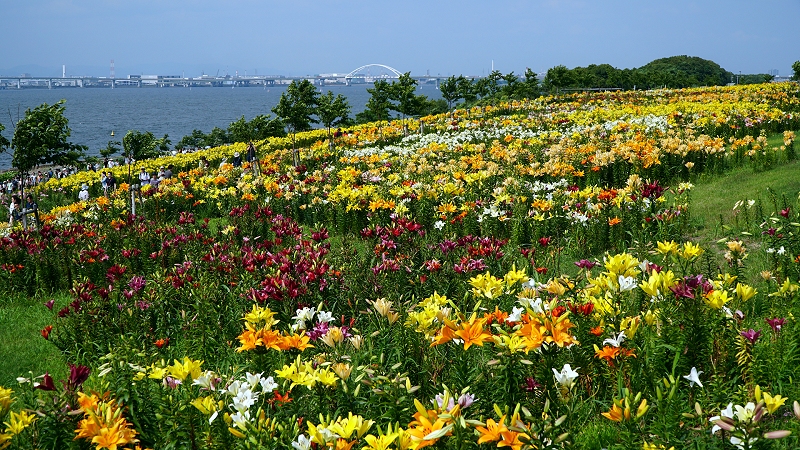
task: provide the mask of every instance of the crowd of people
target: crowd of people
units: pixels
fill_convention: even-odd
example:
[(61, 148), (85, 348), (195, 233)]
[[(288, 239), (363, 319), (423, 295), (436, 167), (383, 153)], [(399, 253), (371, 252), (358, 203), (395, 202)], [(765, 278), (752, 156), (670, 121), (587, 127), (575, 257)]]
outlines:
[[(25, 197), (25, 203), (23, 204), (19, 194), (12, 194), (9, 206), (9, 225), (13, 226), (15, 222), (23, 222), (29, 225), (34, 225), (38, 224), (38, 205), (35, 201), (32, 194), (28, 193)], [(23, 220), (29, 216), (31, 217), (31, 221)]]
[[(38, 223), (38, 206), (32, 193), (35, 186), (45, 183), (52, 178), (64, 178), (78, 173), (79, 169), (73, 166), (66, 167), (52, 167), (34, 172), (26, 176), (18, 175), (0, 183), (0, 205), (8, 206), (9, 216), (9, 225), (13, 225), (17, 222), (21, 222), (23, 218), (32, 215), (36, 216), (34, 223)], [(86, 164), (86, 171), (100, 172), (99, 180), (103, 196), (107, 196), (118, 188), (118, 181), (112, 170), (107, 170), (121, 165), (136, 164), (135, 160), (126, 157), (119, 161), (105, 157), (102, 163), (90, 162)], [(146, 185), (156, 189), (162, 181), (173, 176), (174, 166), (170, 164), (166, 166), (161, 166), (158, 171), (148, 172), (143, 166), (140, 170), (133, 183), (137, 181), (140, 188)], [(235, 152), (231, 162), (234, 167), (242, 167), (243, 161), (253, 164), (257, 162), (257, 152), (255, 146), (251, 141), (248, 145), (243, 158), (239, 152)], [(91, 197), (89, 187), (85, 182), (78, 193), (78, 201), (88, 201)], [(200, 168), (209, 168), (209, 162), (204, 155), (199, 162)], [(180, 153), (191, 153), (197, 149), (182, 149), (172, 151), (173, 155)], [(25, 203), (21, 201), (24, 191)], [(221, 165), (228, 161), (223, 159)]]

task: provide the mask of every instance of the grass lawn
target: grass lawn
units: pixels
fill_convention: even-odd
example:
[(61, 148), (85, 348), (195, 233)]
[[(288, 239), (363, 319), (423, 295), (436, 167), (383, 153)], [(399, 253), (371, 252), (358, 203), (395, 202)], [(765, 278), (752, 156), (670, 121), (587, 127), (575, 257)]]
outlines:
[(25, 298), (24, 295), (12, 298), (0, 298), (0, 386), (12, 387), (17, 384), (16, 378), (21, 376), (29, 377), (33, 371), (33, 376), (38, 376), (48, 372), (57, 380), (65, 378), (68, 372), (66, 364), (60, 352), (54, 345), (43, 338), (40, 331), (53, 321), (54, 314), (43, 305), (46, 300)]
[[(730, 225), (738, 223), (740, 229), (745, 228), (749, 217), (750, 225), (758, 226), (761, 218), (755, 217), (760, 207), (764, 215), (768, 215), (775, 210), (775, 201), (780, 207), (786, 199), (792, 204), (800, 191), (800, 161), (785, 162), (768, 171), (755, 172), (750, 168), (738, 168), (725, 174), (699, 180), (692, 192), (691, 209), (692, 220), (701, 241), (712, 241), (732, 235)], [(740, 200), (745, 202), (734, 211), (735, 204)], [(747, 200), (755, 200), (754, 206), (748, 208)], [(723, 227), (723, 223), (728, 227)]]

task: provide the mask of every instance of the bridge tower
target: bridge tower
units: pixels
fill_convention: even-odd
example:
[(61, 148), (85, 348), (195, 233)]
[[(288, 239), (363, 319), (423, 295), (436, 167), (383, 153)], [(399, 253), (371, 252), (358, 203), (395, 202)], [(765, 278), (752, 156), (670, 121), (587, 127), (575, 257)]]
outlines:
[(115, 79), (115, 63), (113, 59), (111, 59), (110, 64), (110, 77), (112, 80)]

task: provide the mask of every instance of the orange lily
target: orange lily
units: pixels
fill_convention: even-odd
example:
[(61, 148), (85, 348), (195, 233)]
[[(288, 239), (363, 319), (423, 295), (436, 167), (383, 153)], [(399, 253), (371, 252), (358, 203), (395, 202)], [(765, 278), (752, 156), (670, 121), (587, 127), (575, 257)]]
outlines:
[(464, 349), (467, 350), (470, 346), (475, 345), (483, 346), (483, 343), (492, 340), (492, 335), (483, 329), (483, 325), (485, 324), (485, 319), (476, 319), (476, 314), (473, 313), (468, 322), (463, 322), (460, 324), (461, 328), (453, 333), (464, 341)]

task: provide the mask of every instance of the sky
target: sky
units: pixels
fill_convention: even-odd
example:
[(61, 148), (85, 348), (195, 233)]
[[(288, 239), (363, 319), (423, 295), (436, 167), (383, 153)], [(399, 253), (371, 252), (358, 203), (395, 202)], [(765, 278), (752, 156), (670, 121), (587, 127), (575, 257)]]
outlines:
[(669, 0), (400, 0), (319, 0), (0, 0), (4, 41), (0, 48), (0, 75), (60, 76), (65, 65), (67, 76), (110, 76), (110, 60), (115, 61), (115, 77), (123, 78), (130, 74), (199, 76), (205, 74), (302, 76), (324, 73), (347, 73), (366, 64), (383, 64), (413, 75), (485, 75), (493, 69), (520, 74), (528, 67), (539, 73), (557, 65), (572, 67), (607, 63), (618, 68), (634, 68), (663, 57), (686, 55), (711, 60), (733, 73), (768, 73), (776, 68), (781, 76), (791, 75), (791, 65), (800, 58), (800, 0)]

